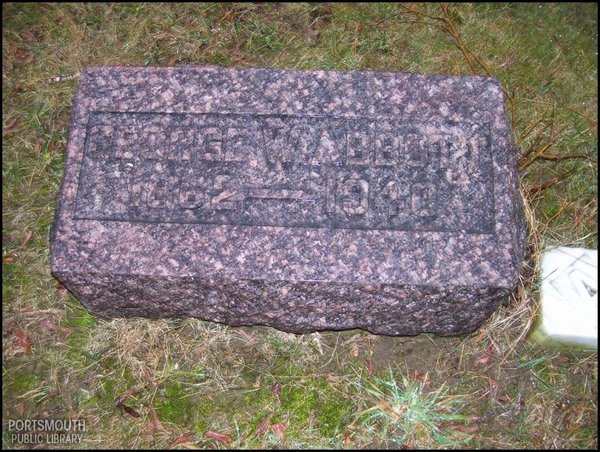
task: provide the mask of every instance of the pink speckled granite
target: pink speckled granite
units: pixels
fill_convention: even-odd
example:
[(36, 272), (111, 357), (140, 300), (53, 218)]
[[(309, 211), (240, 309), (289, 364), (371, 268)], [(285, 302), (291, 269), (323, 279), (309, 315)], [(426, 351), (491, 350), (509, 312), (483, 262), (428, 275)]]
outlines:
[(103, 316), (192, 317), (235, 325), (267, 325), (293, 332), (362, 328), (377, 333), (401, 336), (429, 332), (445, 335), (473, 332), (515, 287), (522, 262), (526, 235), (517, 178), (517, 154), (503, 106), (501, 86), (493, 78), (455, 77), (369, 72), (299, 71), (205, 67), (151, 68), (85, 68), (73, 109), (64, 179), (52, 234), (52, 272), (92, 313)]

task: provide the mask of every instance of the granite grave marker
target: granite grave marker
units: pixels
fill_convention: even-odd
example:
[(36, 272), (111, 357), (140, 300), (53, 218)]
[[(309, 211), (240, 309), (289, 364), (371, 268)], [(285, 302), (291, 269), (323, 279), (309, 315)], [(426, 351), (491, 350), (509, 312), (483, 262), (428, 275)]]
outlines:
[(291, 332), (359, 328), (382, 334), (405, 335), (429, 332), (445, 335), (467, 333), (479, 327), (516, 285), (524, 249), (525, 230), (517, 178), (517, 158), (498, 82), (491, 78), (432, 76), (393, 73), (233, 69), (194, 66), (173, 68), (88, 68), (83, 70), (72, 114), (65, 172), (51, 239), (52, 272), (94, 314), (110, 317), (193, 317), (235, 325), (267, 325)]

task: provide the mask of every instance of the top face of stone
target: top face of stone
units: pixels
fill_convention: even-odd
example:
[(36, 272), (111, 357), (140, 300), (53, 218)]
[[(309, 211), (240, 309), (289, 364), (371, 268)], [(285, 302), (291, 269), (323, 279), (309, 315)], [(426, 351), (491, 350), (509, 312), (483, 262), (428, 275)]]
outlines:
[(375, 282), (401, 284), (512, 286), (518, 273), (523, 238), (514, 152), (499, 85), (492, 78), (423, 76), (407, 74), (184, 67), (180, 68), (94, 68), (83, 71), (72, 119), (67, 164), (56, 225), (53, 270), (72, 271), (104, 267), (108, 272), (244, 278)]
[(442, 122), (438, 123), (407, 122), (400, 119), (351, 118), (323, 116), (211, 113), (200, 114), (125, 112), (93, 112), (87, 124), (83, 161), (75, 207), (75, 219), (159, 223), (208, 224), (423, 231), (493, 233), (494, 219), (493, 172), (488, 124)]

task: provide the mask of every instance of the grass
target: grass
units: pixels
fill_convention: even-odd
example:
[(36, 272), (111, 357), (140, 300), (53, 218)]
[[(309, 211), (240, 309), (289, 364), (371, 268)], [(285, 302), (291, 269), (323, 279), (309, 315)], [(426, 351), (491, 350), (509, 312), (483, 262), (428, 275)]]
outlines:
[[(535, 278), (539, 253), (548, 244), (597, 247), (597, 4), (452, 4), (447, 11), (439, 4), (348, 3), (288, 4), (5, 3), (3, 7), (3, 290), (3, 419), (25, 419), (49, 417), (85, 419), (87, 428), (82, 443), (69, 447), (98, 448), (356, 448), (379, 447), (461, 448), (597, 448), (597, 355), (573, 350), (545, 349), (526, 342), (538, 309), (539, 281)], [(516, 292), (477, 332), (463, 337), (445, 338), (426, 335), (393, 338), (354, 331), (292, 335), (268, 328), (235, 328), (193, 320), (96, 320), (52, 278), (49, 272), (48, 237), (63, 170), (69, 115), (80, 69), (86, 65), (175, 65), (179, 64), (215, 64), (240, 67), (397, 71), (433, 74), (490, 74), (500, 80), (509, 99), (506, 106), (522, 158), (521, 182), (529, 229), (528, 263)], [(26, 448), (14, 442), (3, 423), (3, 447)]]
[[(380, 432), (398, 446), (412, 449), (435, 446), (442, 447), (459, 447), (462, 439), (455, 439), (442, 432), (442, 425), (451, 422), (458, 422), (462, 424), (469, 419), (464, 415), (455, 413), (455, 409), (461, 410), (461, 400), (465, 396), (447, 396), (448, 389), (443, 386), (435, 390), (425, 389), (430, 383), (427, 373), (420, 381), (409, 380), (405, 375), (399, 385), (390, 367), (388, 379), (376, 378), (374, 382), (367, 382), (368, 386), (363, 386), (358, 382), (360, 392), (365, 392), (374, 397), (377, 403), (357, 414), (357, 418), (366, 417), (361, 423), (367, 425), (367, 429), (379, 431), (372, 436), (377, 437)], [(462, 437), (463, 443), (466, 438)]]

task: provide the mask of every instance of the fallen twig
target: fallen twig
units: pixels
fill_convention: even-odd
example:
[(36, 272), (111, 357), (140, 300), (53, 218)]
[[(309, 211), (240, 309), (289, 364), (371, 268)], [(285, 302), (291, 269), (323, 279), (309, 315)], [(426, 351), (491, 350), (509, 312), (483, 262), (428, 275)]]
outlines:
[(55, 83), (76, 78), (80, 76), (79, 72), (75, 74), (60, 75), (60, 76), (53, 77), (49, 79), (48, 80), (49, 83)]
[[(435, 16), (424, 12), (417, 7), (401, 5), (400, 6), (406, 13), (414, 15), (416, 19), (414, 23), (418, 23), (423, 24), (437, 28), (452, 38), (455, 44), (463, 55), (471, 71), (475, 75), (479, 75), (476, 64), (480, 67), (487, 76), (492, 77), (492, 73), (487, 64), (468, 47), (458, 31), (450, 14), (450, 6), (447, 2), (440, 5), (443, 16)], [(507, 91), (504, 87), (502, 87), (503, 93), (508, 100), (511, 112), (514, 112), (513, 99), (513, 95)], [(420, 21), (416, 18), (427, 19), (430, 21), (422, 20)]]
[(552, 187), (558, 183), (564, 180), (576, 171), (572, 170), (565, 174), (558, 177), (554, 178), (547, 182), (538, 186), (530, 188), (528, 191), (528, 195), (530, 198), (534, 198), (539, 195), (546, 190)]

